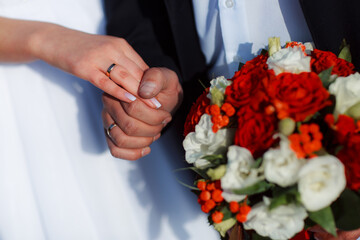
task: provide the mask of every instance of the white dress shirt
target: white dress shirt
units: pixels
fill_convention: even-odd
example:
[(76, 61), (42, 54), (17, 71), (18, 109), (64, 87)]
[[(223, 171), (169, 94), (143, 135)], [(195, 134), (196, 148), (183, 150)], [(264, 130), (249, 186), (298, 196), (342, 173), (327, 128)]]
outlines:
[(273, 36), (280, 37), (282, 45), (289, 40), (304, 42), (312, 41), (310, 33), (308, 29), (300, 6), (298, 0), (193, 0), (194, 11), (197, 30), (202, 50), (206, 58), (207, 63), (213, 66), (210, 73), (211, 77), (223, 75), (229, 79), (237, 69), (239, 62), (245, 62), (252, 59), (260, 53), (261, 49), (266, 48), (268, 44), (268, 38)]

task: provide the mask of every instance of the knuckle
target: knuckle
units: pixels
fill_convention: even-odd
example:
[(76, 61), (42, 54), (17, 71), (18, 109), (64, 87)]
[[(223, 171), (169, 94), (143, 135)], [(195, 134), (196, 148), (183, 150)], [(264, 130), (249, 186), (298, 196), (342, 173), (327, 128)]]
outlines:
[(141, 111), (140, 107), (139, 109), (139, 103), (138, 105), (137, 101), (133, 101), (135, 102), (132, 102), (128, 104), (124, 105), (124, 108), (126, 112), (128, 115), (133, 117)]
[(121, 153), (117, 150), (119, 149), (117, 149), (113, 147), (114, 148), (110, 148), (110, 152), (113, 157), (117, 158), (121, 158)]
[(134, 136), (136, 135), (138, 131), (138, 127), (136, 125), (133, 121), (128, 120), (126, 121), (125, 121), (123, 125), (123, 129), (122, 129), (125, 134), (129, 136)]
[(126, 142), (127, 142), (125, 138), (123, 137), (125, 136), (115, 135), (117, 136), (113, 136), (113, 140), (116, 146), (121, 147), (126, 147)]

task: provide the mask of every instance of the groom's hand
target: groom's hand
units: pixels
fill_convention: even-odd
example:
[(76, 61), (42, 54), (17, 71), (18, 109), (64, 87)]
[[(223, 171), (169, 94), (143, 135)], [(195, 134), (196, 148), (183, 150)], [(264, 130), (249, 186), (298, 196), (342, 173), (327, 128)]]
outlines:
[(177, 76), (174, 71), (164, 68), (150, 68), (145, 72), (139, 87), (138, 95), (149, 100), (155, 96), (162, 105), (159, 109), (151, 108), (142, 101), (138, 99), (130, 103), (120, 101), (106, 94), (103, 95), (103, 99), (104, 107), (102, 116), (105, 129), (107, 129), (112, 123), (116, 123), (117, 126), (111, 129), (107, 138), (108, 145), (111, 152), (114, 157), (131, 160), (136, 160), (150, 153), (150, 144), (159, 138), (162, 130), (172, 119), (172, 115), (180, 104), (182, 100), (182, 89)]

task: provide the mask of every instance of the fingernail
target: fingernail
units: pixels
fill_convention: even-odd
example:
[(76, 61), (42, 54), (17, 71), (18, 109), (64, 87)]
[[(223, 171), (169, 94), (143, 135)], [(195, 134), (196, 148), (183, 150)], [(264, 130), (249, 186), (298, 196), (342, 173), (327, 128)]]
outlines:
[(149, 154), (151, 150), (149, 147), (144, 147), (146, 148), (143, 148), (141, 153), (142, 157), (143, 157)]
[(155, 98), (151, 98), (150, 101), (154, 104), (157, 109), (161, 107), (162, 106), (160, 102)]
[(159, 132), (159, 134), (153, 137), (153, 142), (154, 142), (158, 139), (160, 138), (161, 134)]
[(165, 119), (162, 123), (165, 127), (172, 119), (173, 118), (169, 117)]
[(143, 95), (148, 96), (149, 96), (153, 95), (156, 85), (155, 83), (151, 82), (143, 82), (140, 87), (140, 91)]
[(135, 96), (127, 92), (124, 93), (126, 94), (124, 94), (126, 98), (127, 98), (131, 101), (133, 102), (134, 101), (137, 99)]

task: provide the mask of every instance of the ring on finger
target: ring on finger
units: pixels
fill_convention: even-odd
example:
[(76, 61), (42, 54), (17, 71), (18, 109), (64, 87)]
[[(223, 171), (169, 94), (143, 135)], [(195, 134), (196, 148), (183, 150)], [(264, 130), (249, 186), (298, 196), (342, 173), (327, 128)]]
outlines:
[(109, 138), (112, 139), (111, 134), (110, 136), (110, 131), (115, 127), (118, 125), (114, 122), (115, 123), (113, 123), (106, 129), (106, 133)]
[(113, 70), (116, 65), (115, 63), (112, 63), (108, 68), (106, 72), (106, 76), (110, 78), (110, 74), (112, 70)]

